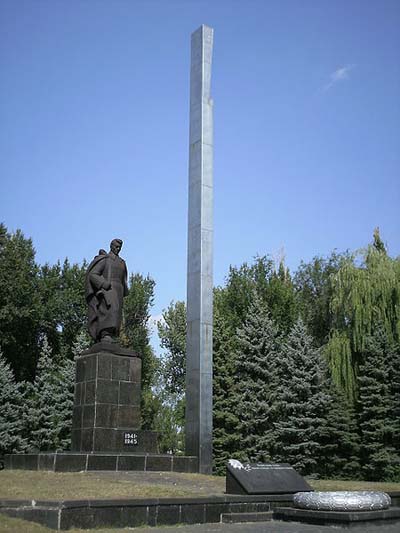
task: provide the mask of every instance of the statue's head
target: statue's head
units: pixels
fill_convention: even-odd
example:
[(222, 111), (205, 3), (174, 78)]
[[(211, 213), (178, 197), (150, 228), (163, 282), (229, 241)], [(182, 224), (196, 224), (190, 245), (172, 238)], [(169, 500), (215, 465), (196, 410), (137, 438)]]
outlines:
[(113, 239), (110, 244), (110, 249), (115, 255), (119, 255), (119, 253), (122, 247), (123, 241), (120, 239)]

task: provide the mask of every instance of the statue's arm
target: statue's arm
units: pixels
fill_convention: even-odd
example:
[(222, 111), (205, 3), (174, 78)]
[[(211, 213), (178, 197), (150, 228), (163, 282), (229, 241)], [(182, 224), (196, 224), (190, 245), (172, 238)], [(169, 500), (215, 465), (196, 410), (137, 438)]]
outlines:
[(105, 260), (101, 260), (93, 267), (89, 274), (89, 278), (92, 285), (98, 290), (105, 288), (106, 290), (110, 288), (110, 283), (105, 279), (103, 275), (105, 267)]

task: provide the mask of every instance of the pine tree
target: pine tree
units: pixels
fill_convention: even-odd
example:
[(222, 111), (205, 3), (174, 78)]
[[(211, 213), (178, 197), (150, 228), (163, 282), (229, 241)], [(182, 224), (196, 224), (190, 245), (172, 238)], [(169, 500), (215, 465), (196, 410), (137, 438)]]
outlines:
[(365, 479), (374, 481), (394, 479), (399, 473), (399, 458), (393, 447), (393, 428), (391, 388), (389, 380), (389, 367), (388, 360), (392, 353), (393, 347), (383, 326), (378, 324), (374, 333), (366, 338), (362, 355), (364, 363), (360, 365), (358, 380), (359, 385), (358, 418), (361, 437), (361, 453), (362, 471)]
[(70, 443), (70, 429), (72, 417), (74, 377), (74, 362), (66, 359), (60, 366), (52, 359), (52, 353), (46, 337), (44, 338), (36, 373), (29, 401), (29, 407), (27, 411), (27, 419), (29, 420), (30, 448), (36, 450), (44, 451), (53, 450), (62, 450), (68, 448)]
[(311, 474), (316, 472), (317, 464), (317, 457), (320, 447), (320, 429), (326, 425), (325, 418), (329, 397), (322, 386), (323, 372), (321, 355), (319, 350), (314, 348), (312, 338), (308, 335), (304, 323), (299, 319), (292, 328), (287, 339), (283, 344), (282, 351), (278, 366), (279, 384), (276, 404), (279, 412), (279, 419), (275, 423), (275, 432), (276, 442), (275, 457), (281, 461), (289, 463), (303, 474)]
[(320, 477), (327, 479), (339, 478), (344, 479), (354, 479), (360, 476), (359, 452), (360, 446), (360, 442), (354, 409), (352, 407), (343, 393), (333, 382), (330, 376), (326, 375), (325, 380), (325, 386), (327, 391), (328, 399), (326, 407), (326, 416), (324, 422), (319, 429), (319, 451), (317, 455), (317, 470)]
[(21, 389), (15, 381), (13, 372), (0, 351), (0, 444), (0, 455), (8, 453), (14, 453), (25, 449), (26, 442), (22, 435), (23, 431), (23, 422), (22, 418), (23, 400)]
[(72, 354), (75, 361), (77, 357), (81, 356), (82, 352), (89, 348), (90, 344), (90, 339), (88, 334), (85, 330), (81, 330), (76, 337), (74, 342), (72, 346)]
[(228, 323), (221, 314), (218, 304), (218, 297), (215, 293), (216, 299), (214, 310), (213, 349), (213, 449), (214, 471), (219, 475), (225, 475), (227, 461), (234, 457), (240, 448), (240, 437), (238, 431), (239, 420), (237, 407), (232, 393), (234, 386), (235, 362), (233, 356), (235, 351), (234, 344), (234, 336)]
[(280, 345), (280, 339), (277, 328), (273, 322), (260, 298), (253, 292), (247, 318), (242, 328), (237, 331), (237, 356), (235, 376), (236, 385), (233, 399), (236, 406), (236, 410), (240, 417), (238, 432), (240, 436), (240, 451), (236, 457), (253, 461), (270, 460), (276, 443), (275, 438), (274, 423), (276, 419), (276, 403), (277, 375), (276, 368)]
[[(391, 399), (390, 416), (392, 428), (392, 444), (397, 455), (400, 456), (400, 345), (398, 342), (387, 356), (387, 361), (389, 376), (390, 397)], [(398, 477), (400, 480), (400, 471)]]

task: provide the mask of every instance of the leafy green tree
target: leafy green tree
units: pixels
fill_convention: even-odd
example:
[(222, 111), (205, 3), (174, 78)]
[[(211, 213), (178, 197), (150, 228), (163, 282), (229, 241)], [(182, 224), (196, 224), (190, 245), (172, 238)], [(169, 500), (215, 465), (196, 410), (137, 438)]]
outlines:
[(400, 459), (393, 446), (393, 429), (391, 387), (389, 381), (389, 360), (393, 353), (393, 345), (386, 332), (384, 326), (378, 325), (373, 333), (364, 340), (362, 356), (363, 362), (360, 366), (358, 376), (359, 389), (358, 406), (358, 418), (361, 437), (361, 461), (364, 478), (372, 481), (391, 480), (400, 478)]
[(129, 281), (129, 291), (127, 296), (124, 301), (124, 317), (121, 335), (121, 342), (140, 354), (142, 358), (142, 427), (145, 429), (152, 429), (154, 425), (154, 419), (156, 415), (158, 403), (152, 390), (160, 363), (156, 357), (150, 344), (149, 335), (148, 323), (150, 316), (150, 310), (154, 301), (154, 293), (155, 281), (149, 276), (145, 277), (138, 273), (131, 275)]
[(289, 271), (281, 260), (277, 270), (273, 260), (266, 256), (257, 256), (251, 265), (245, 262), (239, 268), (230, 266), (225, 286), (219, 289), (221, 291), (219, 304), (223, 315), (230, 324), (233, 330), (242, 326), (247, 317), (248, 311), (255, 293), (264, 301), (268, 308), (272, 318), (276, 323), (281, 331), (288, 331), (298, 315), (295, 289)]
[(279, 418), (275, 423), (276, 452), (274, 457), (287, 462), (304, 475), (315, 473), (317, 468), (317, 462), (316, 458), (320, 445), (319, 440), (320, 430), (325, 424), (325, 417), (329, 398), (322, 386), (323, 371), (322, 366), (322, 360), (319, 350), (313, 347), (313, 339), (307, 332), (304, 324), (300, 318), (294, 325), (282, 347), (282, 352), (277, 363), (279, 382), (276, 403)]
[(374, 243), (368, 247), (366, 251), (348, 258), (344, 261), (336, 274), (332, 277), (333, 289), (331, 304), (333, 319), (333, 327), (326, 351), (334, 379), (338, 386), (344, 390), (350, 401), (357, 399), (358, 369), (363, 362), (363, 354), (367, 340), (373, 333), (376, 324), (381, 324), (390, 343), (398, 342), (400, 337), (400, 259), (393, 259), (389, 257), (376, 229), (374, 236)]
[(183, 395), (185, 390), (186, 339), (186, 310), (185, 303), (181, 301), (172, 302), (167, 309), (163, 311), (162, 315), (163, 319), (157, 322), (158, 334), (160, 339), (160, 343), (165, 352), (164, 357), (163, 371), (166, 390), (170, 393), (175, 394), (179, 397)]
[(4, 358), (0, 350), (0, 445), (0, 455), (8, 453), (14, 453), (26, 449), (26, 442), (22, 435), (23, 433), (23, 420), (22, 416), (23, 408), (23, 398), (20, 387), (16, 382), (9, 363)]
[(308, 330), (319, 348), (328, 341), (330, 332), (332, 327), (332, 312), (330, 307), (333, 294), (332, 276), (336, 274), (345, 260), (349, 257), (348, 253), (340, 254), (335, 251), (327, 258), (318, 256), (314, 257), (310, 263), (301, 262), (299, 267), (294, 276), (294, 281), (300, 313), (306, 325)]
[(52, 266), (47, 264), (41, 267), (39, 275), (39, 292), (42, 304), (41, 328), (42, 334), (46, 335), (54, 353), (63, 352), (66, 357), (72, 358), (72, 347), (78, 334), (86, 325), (85, 278), (87, 266), (85, 260), (81, 266), (77, 264), (71, 265), (66, 258), (62, 266), (59, 262)]
[(31, 239), (26, 239), (20, 229), (12, 234), (8, 233), (3, 223), (0, 227), (0, 342), (4, 357), (10, 363), (17, 380), (33, 378), (38, 354), (38, 339), (40, 328), (40, 301), (38, 291), (38, 268), (35, 262), (35, 252)]
[(276, 440), (274, 426), (277, 414), (276, 409), (276, 393), (278, 384), (277, 365), (280, 350), (281, 340), (277, 327), (270, 318), (265, 305), (254, 292), (245, 323), (238, 331), (236, 359), (234, 399), (240, 418), (238, 430), (240, 437), (240, 449), (235, 456), (239, 458), (259, 461), (270, 460), (276, 445)]

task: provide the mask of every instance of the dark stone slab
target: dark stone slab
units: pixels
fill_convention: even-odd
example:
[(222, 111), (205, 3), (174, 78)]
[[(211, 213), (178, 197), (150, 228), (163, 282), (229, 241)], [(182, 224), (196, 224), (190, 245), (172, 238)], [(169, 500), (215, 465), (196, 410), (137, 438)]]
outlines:
[[(148, 524), (148, 510), (147, 506), (125, 506), (121, 508), (121, 517), (122, 527), (137, 527)], [(154, 521), (152, 525), (155, 525), (155, 519)]]
[(112, 373), (111, 380), (120, 380), (129, 381), (130, 360), (126, 358), (114, 357), (112, 359)]
[(74, 472), (85, 471), (86, 469), (87, 456), (82, 454), (56, 454), (55, 461), (55, 466), (54, 471), (63, 472)]
[(95, 379), (96, 373), (97, 363), (97, 359), (96, 355), (92, 355), (94, 356), (81, 357), (82, 361), (82, 377), (77, 381), (87, 381)]
[(117, 431), (111, 428), (95, 428), (93, 431), (93, 445), (91, 449), (95, 452), (110, 452), (118, 450), (118, 447), (116, 443), (116, 437)]
[(187, 524), (196, 524), (205, 522), (205, 504), (191, 504), (187, 505), (181, 505), (181, 513), (180, 522)]
[(153, 527), (157, 525), (157, 518), (158, 506), (156, 505), (149, 505), (148, 508), (147, 523), (149, 526), (153, 526)]
[(288, 464), (284, 463), (279, 464), (263, 463), (244, 464), (241, 468), (235, 468), (232, 464), (228, 463), (226, 473), (226, 492), (229, 494), (273, 494), (286, 493), (305, 492), (313, 490), (309, 484)]
[(119, 405), (118, 412), (118, 422), (117, 424), (118, 428), (140, 428), (141, 422), (141, 416), (140, 407), (136, 407), (128, 405)]
[(82, 384), (81, 382), (77, 382), (75, 383), (74, 394), (74, 404), (76, 407), (81, 405), (81, 394)]
[(73, 409), (72, 428), (81, 428), (82, 426), (82, 414), (83, 410), (81, 405), (79, 404), (80, 405), (75, 405)]
[(112, 376), (112, 359), (113, 358), (108, 355), (103, 354), (99, 354), (98, 357), (98, 375), (97, 373), (98, 378), (102, 378), (106, 379), (111, 380)]
[(171, 471), (172, 463), (172, 456), (154, 456), (150, 455), (147, 457), (146, 470), (149, 471)]
[(1, 512), (9, 516), (41, 524), (49, 528), (54, 529), (58, 529), (58, 518), (57, 511), (55, 510), (36, 508), (16, 508), (12, 509), (2, 508)]
[(89, 404), (94, 404), (95, 402), (96, 386), (96, 382), (97, 381), (93, 380), (91, 381), (87, 381), (83, 384), (85, 385), (84, 390), (84, 399), (82, 403)]
[(126, 381), (121, 381), (119, 385), (120, 388), (119, 393), (119, 405), (126, 405), (133, 406), (135, 405), (139, 406), (141, 399), (141, 389), (140, 384)]
[(117, 455), (106, 455), (94, 454), (88, 456), (87, 470), (109, 470), (116, 471), (117, 459)]
[(65, 530), (75, 528), (86, 529), (90, 529), (94, 527), (94, 509), (87, 507), (80, 508), (63, 509), (60, 514), (60, 529)]
[(205, 523), (213, 523), (220, 522), (221, 518), (221, 514), (228, 512), (228, 508), (229, 504), (225, 503), (219, 503), (213, 504), (208, 502), (205, 506)]
[(118, 458), (118, 466), (117, 464), (118, 471), (145, 471), (145, 455), (139, 456), (134, 455), (130, 456), (124, 455), (120, 455)]
[(93, 428), (94, 425), (95, 407), (94, 405), (84, 405), (83, 407), (82, 422), (82, 427), (85, 428)]
[(180, 505), (159, 505), (158, 509), (156, 521), (157, 525), (172, 525), (176, 524), (180, 522)]
[(177, 456), (173, 456), (173, 465), (172, 470), (175, 472), (190, 473), (194, 473), (198, 472), (198, 461), (197, 457)]
[(114, 528), (124, 527), (125, 524), (122, 521), (122, 508), (120, 507), (103, 505), (95, 510), (93, 510), (94, 524), (92, 527), (99, 528), (108, 526), (112, 526)]
[(80, 429), (72, 429), (71, 434), (71, 449), (77, 451), (81, 451), (82, 449), (81, 442), (81, 438), (82, 434)]
[(115, 427), (117, 419), (118, 413), (118, 405), (110, 404), (104, 404), (98, 403), (96, 406), (96, 412), (95, 425), (96, 427), (111, 428)]
[(97, 379), (96, 401), (99, 403), (107, 403), (118, 404), (119, 387), (119, 383), (117, 381), (113, 381), (101, 379)]
[(129, 381), (141, 384), (141, 374), (142, 362), (140, 358), (131, 358), (130, 360), (129, 373)]
[(56, 454), (48, 453), (50, 454), (39, 454), (38, 457), (38, 470), (52, 471), (54, 470), (54, 466)]

